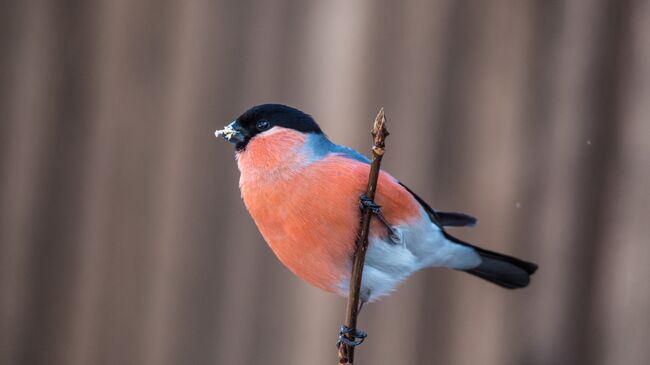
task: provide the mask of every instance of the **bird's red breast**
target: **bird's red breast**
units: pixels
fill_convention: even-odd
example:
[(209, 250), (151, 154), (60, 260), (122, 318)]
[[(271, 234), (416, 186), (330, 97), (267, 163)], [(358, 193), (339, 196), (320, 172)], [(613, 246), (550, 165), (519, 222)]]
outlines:
[[(336, 292), (342, 280), (348, 279), (360, 218), (359, 197), (366, 189), (370, 165), (334, 153), (314, 161), (304, 150), (306, 135), (289, 129), (276, 128), (265, 135), (259, 135), (248, 144), (245, 150), (238, 153), (238, 165), (241, 172), (240, 185), (242, 196), (246, 206), (263, 236), (275, 254), (293, 273), (310, 283), (327, 291)], [(393, 177), (382, 171), (379, 177), (378, 188), (375, 201), (382, 206), (382, 213), (391, 224), (408, 223), (422, 218), (418, 203)], [(370, 236), (386, 235), (386, 228), (373, 218)]]

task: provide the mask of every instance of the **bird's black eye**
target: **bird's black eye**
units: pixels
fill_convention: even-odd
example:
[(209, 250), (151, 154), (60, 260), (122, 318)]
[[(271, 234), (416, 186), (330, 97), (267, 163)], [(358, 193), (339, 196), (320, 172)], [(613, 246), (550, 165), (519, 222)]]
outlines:
[(270, 126), (270, 125), (269, 121), (262, 119), (264, 120), (259, 120), (256, 125), (256, 127), (259, 131), (263, 131), (268, 129)]

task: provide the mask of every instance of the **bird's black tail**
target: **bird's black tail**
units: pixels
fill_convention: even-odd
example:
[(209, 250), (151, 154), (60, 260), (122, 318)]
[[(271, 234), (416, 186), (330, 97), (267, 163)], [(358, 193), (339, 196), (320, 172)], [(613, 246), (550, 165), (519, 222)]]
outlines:
[(482, 249), (476, 248), (481, 258), (481, 263), (478, 267), (464, 271), (498, 285), (509, 289), (522, 288), (527, 286), (530, 281), (530, 277), (537, 269), (537, 265), (533, 263), (527, 262), (516, 258)]
[(464, 271), (503, 287), (510, 289), (522, 288), (527, 286), (530, 281), (530, 276), (535, 273), (538, 267), (536, 264), (518, 259), (510, 256), (483, 249), (467, 243), (447, 234), (447, 238), (457, 243), (471, 247), (476, 250), (481, 259), (480, 265), (472, 269), (462, 270)]

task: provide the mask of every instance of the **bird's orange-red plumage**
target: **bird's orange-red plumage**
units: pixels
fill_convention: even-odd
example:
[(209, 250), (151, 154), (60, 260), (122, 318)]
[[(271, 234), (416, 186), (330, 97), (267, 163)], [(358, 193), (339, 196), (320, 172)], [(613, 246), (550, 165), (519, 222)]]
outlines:
[[(325, 290), (335, 292), (339, 283), (349, 277), (350, 268), (360, 216), (359, 197), (366, 190), (370, 165), (339, 155), (331, 155), (312, 161), (309, 155), (300, 151), (305, 142), (305, 135), (289, 129), (279, 129), (265, 136), (261, 135), (250, 142), (244, 151), (238, 153), (238, 162), (241, 172), (240, 184), (243, 200), (263, 236), (279, 259), (295, 274), (310, 283)], [(382, 206), (382, 212), (388, 221), (394, 224), (406, 223), (422, 218), (418, 203), (395, 179), (385, 172), (381, 172), (375, 201)], [(374, 218), (371, 228), (371, 235), (385, 235), (387, 229)]]

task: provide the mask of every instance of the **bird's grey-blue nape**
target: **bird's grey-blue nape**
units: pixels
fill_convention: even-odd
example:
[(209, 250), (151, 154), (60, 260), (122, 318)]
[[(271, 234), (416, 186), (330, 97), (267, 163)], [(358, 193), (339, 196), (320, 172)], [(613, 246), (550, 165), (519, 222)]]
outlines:
[(324, 134), (308, 134), (307, 140), (303, 148), (307, 149), (307, 153), (310, 157), (310, 162), (316, 161), (321, 159), (328, 155), (333, 154), (339, 155), (365, 163), (370, 163), (370, 160), (366, 157), (353, 149), (345, 146), (338, 145), (330, 141)]

